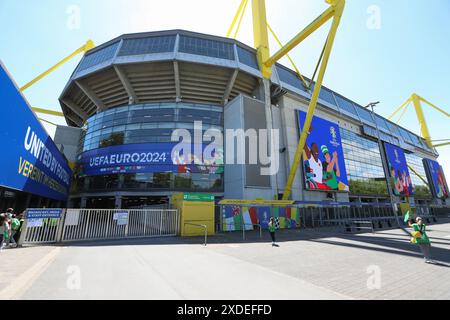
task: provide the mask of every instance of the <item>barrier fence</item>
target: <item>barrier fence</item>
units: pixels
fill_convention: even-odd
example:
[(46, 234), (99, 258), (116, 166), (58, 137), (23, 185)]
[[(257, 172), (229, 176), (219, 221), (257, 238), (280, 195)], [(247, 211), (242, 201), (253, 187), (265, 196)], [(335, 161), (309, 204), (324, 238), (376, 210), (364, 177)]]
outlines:
[[(259, 205), (220, 205), (221, 218), (220, 222), (219, 231), (223, 232), (232, 231), (243, 231), (245, 239), (245, 231), (251, 231), (255, 230), (254, 226), (259, 226), (267, 230), (268, 223), (271, 216), (277, 218), (281, 229), (304, 228), (332, 228), (346, 232), (381, 229), (395, 227), (404, 226), (404, 216), (395, 212), (390, 203), (358, 203), (354, 202), (348, 203), (302, 202), (298, 202), (294, 205), (282, 207)], [(412, 211), (418, 216), (422, 216), (427, 223), (436, 222), (438, 215), (436, 210), (442, 210), (442, 207), (422, 206), (416, 206)]]
[(83, 209), (68, 209), (64, 211), (60, 218), (44, 219), (26, 219), (20, 241), (21, 244), (39, 244), (63, 242), (95, 240), (109, 240), (114, 239), (137, 238), (169, 237), (179, 235), (179, 210), (152, 209), (140, 210), (105, 210)]
[[(26, 219), (20, 239), (18, 244), (41, 244), (76, 241), (163, 237), (178, 236), (180, 229), (180, 218), (178, 210), (158, 209), (129, 210), (63, 209), (54, 209), (59, 210), (63, 213), (56, 218)], [(281, 229), (288, 228), (333, 228), (347, 232), (366, 230), (371, 230), (403, 226), (403, 216), (399, 216), (388, 203), (326, 203), (298, 202), (294, 205), (282, 207), (283, 208), (253, 205), (221, 205), (219, 209), (220, 219), (219, 232), (230, 231), (242, 231), (244, 240), (246, 231), (258, 230), (261, 239), (263, 230), (267, 228), (270, 217), (276, 217)], [(438, 216), (448, 216), (448, 208), (428, 206), (415, 206), (414, 212), (424, 218), (427, 223), (436, 222)]]

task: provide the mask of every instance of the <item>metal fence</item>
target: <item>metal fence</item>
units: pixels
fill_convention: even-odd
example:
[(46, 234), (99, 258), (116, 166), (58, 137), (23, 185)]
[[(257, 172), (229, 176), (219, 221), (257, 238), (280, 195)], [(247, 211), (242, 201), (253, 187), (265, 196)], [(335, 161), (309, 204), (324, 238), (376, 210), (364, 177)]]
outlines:
[(36, 244), (46, 244), (53, 243), (57, 242), (58, 237), (60, 234), (62, 227), (62, 218), (56, 219), (37, 219), (26, 221), (23, 227), (23, 231), (19, 243)]
[[(293, 209), (297, 210), (299, 219), (297, 228), (308, 228), (312, 229), (325, 228), (331, 228), (338, 231), (349, 232), (368, 230), (372, 231), (404, 226), (404, 216), (400, 213), (395, 212), (390, 203), (358, 203), (360, 202), (326, 204), (322, 202), (299, 202), (299, 204), (280, 208), (249, 204), (243, 205), (226, 205), (220, 206), (221, 220), (218, 226), (218, 231), (222, 232), (226, 231), (243, 231), (245, 236), (245, 231), (253, 230), (255, 228), (244, 228), (243, 225), (244, 218), (242, 212), (244, 207), (247, 215), (251, 208), (257, 210), (256, 219), (253, 223), (267, 229), (268, 218), (273, 217), (280, 217), (280, 210)], [(427, 205), (417, 205), (413, 210), (414, 216), (421, 216), (428, 223), (436, 223), (440, 216), (448, 217), (449, 207), (435, 207)], [(228, 224), (224, 219), (225, 211), (226, 207), (232, 207), (237, 208), (239, 213), (235, 217), (241, 222), (236, 224), (231, 222), (233, 229), (229, 230)], [(260, 209), (268, 213), (263, 222), (263, 215), (259, 214)], [(441, 211), (447, 213), (447, 215), (440, 214)]]
[(177, 236), (179, 229), (178, 223), (179, 219), (177, 210), (159, 210), (155, 209), (141, 210), (109, 210), (67, 209), (62, 237), (62, 242), (71, 241), (94, 240), (129, 238), (147, 238), (154, 237)]
[(83, 209), (66, 209), (60, 219), (41, 219), (26, 221), (21, 239), (21, 243), (28, 244), (39, 244), (63, 242), (95, 240), (109, 240), (114, 239), (137, 238), (169, 237), (179, 235), (179, 214), (178, 210), (155, 209), (133, 210), (105, 210)]
[[(298, 220), (297, 228), (334, 228), (342, 231), (349, 232), (353, 226), (355, 230), (360, 231), (364, 229), (370, 230), (387, 228), (399, 226), (403, 221), (403, 217), (399, 216), (388, 203), (345, 203), (327, 204), (310, 202), (289, 206), (281, 208), (253, 205), (249, 205), (227, 206), (230, 207), (240, 208), (237, 212), (241, 212), (244, 207), (248, 213), (251, 208), (256, 210), (256, 219), (255, 224), (259, 225), (263, 228), (267, 228), (268, 218), (273, 216), (292, 220), (292, 217), (284, 217), (280, 215), (281, 209), (286, 210), (286, 209), (297, 210), (295, 215)], [(218, 229), (222, 231), (228, 230), (227, 225), (223, 217)], [(232, 231), (243, 231), (244, 228), (238, 223)], [(237, 221), (245, 221), (241, 213), (239, 213)], [(220, 207), (220, 212), (224, 215), (226, 205)], [(263, 214), (260, 214), (260, 208), (262, 212), (267, 212), (267, 216), (265, 216), (263, 221)], [(369, 225), (365, 227), (362, 225)]]

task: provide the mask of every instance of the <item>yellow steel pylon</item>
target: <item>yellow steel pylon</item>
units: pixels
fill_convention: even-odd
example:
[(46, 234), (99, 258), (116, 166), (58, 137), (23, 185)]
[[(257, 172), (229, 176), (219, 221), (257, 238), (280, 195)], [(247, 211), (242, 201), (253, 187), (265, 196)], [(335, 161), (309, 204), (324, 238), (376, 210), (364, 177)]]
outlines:
[[(447, 118), (450, 117), (450, 114), (442, 109), (431, 103), (417, 94), (415, 92), (408, 100), (397, 109), (394, 112), (389, 118), (389, 120), (393, 119), (399, 112), (403, 110), (403, 112), (400, 117), (398, 123), (405, 113), (410, 103), (413, 103), (421, 129), (421, 134), (430, 148), (442, 147), (443, 146), (450, 145), (450, 142), (441, 143), (437, 144), (433, 144), (434, 141), (432, 140), (428, 126), (426, 120), (422, 105), (422, 103), (425, 103), (446, 116)], [(450, 139), (438, 140), (441, 141), (449, 141)]]
[[(265, 0), (252, 0), (254, 45), (257, 50), (258, 61), (263, 77), (270, 80), (272, 67), (281, 59), (313, 33), (321, 27), (328, 21), (332, 20), (332, 24), (322, 53), (317, 66), (318, 72), (317, 81), (314, 87), (305, 123), (302, 131), (292, 167), (289, 176), (288, 181), (283, 194), (283, 200), (288, 200), (291, 194), (294, 181), (301, 162), (302, 151), (305, 145), (317, 104), (324, 77), (333, 46), (336, 35), (345, 6), (345, 0), (325, 0), (326, 3), (330, 5), (321, 15), (300, 32), (277, 52), (271, 56), (270, 53), (268, 33), (271, 29), (268, 25), (267, 21)], [(243, 14), (248, 0), (242, 0), (227, 34), (229, 38), (239, 19)], [(273, 33), (274, 36), (279, 44), (281, 43)]]
[[(79, 54), (83, 53), (95, 48), (95, 44), (92, 40), (88, 40), (85, 44), (76, 50), (68, 56), (60, 61), (56, 64), (32, 80), (22, 87), (20, 89), (21, 93), (27, 89), (51, 73), (70, 60)], [(64, 117), (64, 114), (62, 112), (46, 109), (33, 107), (32, 109), (37, 113), (61, 117)], [(55, 126), (55, 124), (46, 120), (40, 118), (40, 120), (50, 124)]]

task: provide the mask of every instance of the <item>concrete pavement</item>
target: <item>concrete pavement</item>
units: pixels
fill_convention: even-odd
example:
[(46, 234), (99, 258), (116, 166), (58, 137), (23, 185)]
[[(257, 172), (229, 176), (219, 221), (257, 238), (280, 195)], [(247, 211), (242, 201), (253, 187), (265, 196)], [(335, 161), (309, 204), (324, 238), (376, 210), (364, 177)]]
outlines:
[[(211, 237), (209, 247), (202, 247), (200, 239), (181, 239), (177, 238), (73, 244), (65, 247), (40, 247), (5, 251), (0, 254), (0, 273), (10, 278), (20, 274), (20, 280), (12, 283), (0, 282), (0, 294), (9, 299), (211, 299), (372, 299), (450, 299), (450, 223), (429, 226), (429, 233), (433, 241), (433, 255), (440, 265), (426, 265), (420, 255), (418, 248), (410, 244), (406, 236), (399, 230), (389, 230), (373, 234), (349, 235), (309, 231), (287, 231), (279, 234), (280, 248), (271, 248), (267, 234), (264, 241), (259, 240), (256, 234), (248, 234), (247, 242), (243, 242), (239, 234)], [(15, 260), (20, 271), (10, 272)]]

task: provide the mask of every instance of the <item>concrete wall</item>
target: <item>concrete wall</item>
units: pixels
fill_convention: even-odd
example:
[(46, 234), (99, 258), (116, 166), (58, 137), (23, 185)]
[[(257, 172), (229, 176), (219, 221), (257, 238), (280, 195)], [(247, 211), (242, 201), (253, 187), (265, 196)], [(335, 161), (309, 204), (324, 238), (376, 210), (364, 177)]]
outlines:
[[(261, 166), (259, 165), (249, 165), (235, 164), (226, 163), (225, 168), (225, 198), (232, 199), (274, 199), (276, 192), (276, 186), (272, 186), (270, 177), (258, 176)], [(265, 112), (263, 102), (252, 98), (240, 96), (235, 99), (225, 106), (224, 119), (226, 129), (266, 129), (265, 117), (261, 117), (257, 124), (254, 123), (255, 119), (246, 119), (245, 115), (249, 116), (251, 113), (245, 112), (245, 108), (261, 108), (257, 115), (261, 115)], [(237, 146), (235, 146), (235, 151), (233, 163), (237, 163)], [(225, 151), (228, 142), (225, 136)], [(252, 182), (258, 184), (258, 186), (252, 185)], [(248, 148), (244, 146), (248, 155)]]

